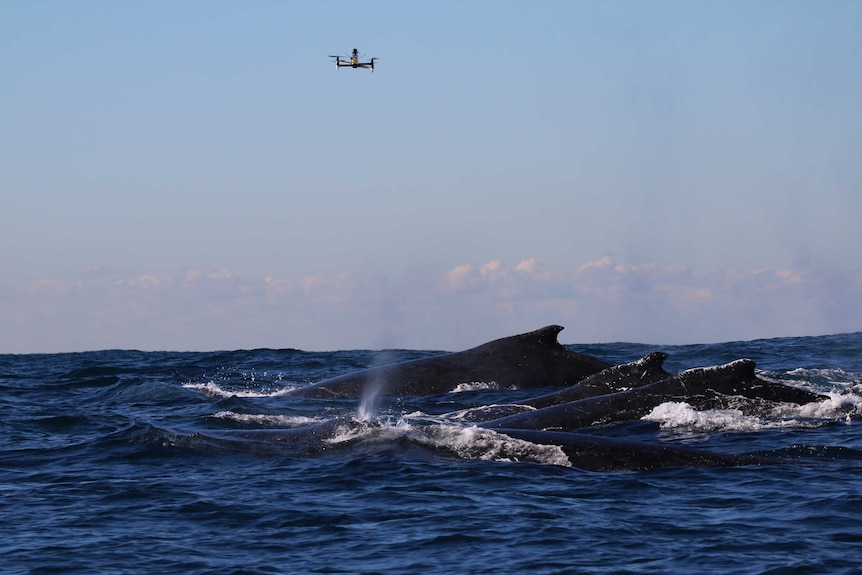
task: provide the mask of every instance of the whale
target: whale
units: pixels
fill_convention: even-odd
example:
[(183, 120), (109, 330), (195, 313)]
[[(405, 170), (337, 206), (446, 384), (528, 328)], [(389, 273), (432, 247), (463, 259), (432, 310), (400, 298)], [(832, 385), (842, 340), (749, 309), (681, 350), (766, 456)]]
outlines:
[(656, 351), (648, 354), (636, 361), (610, 367), (587, 377), (560, 391), (519, 402), (520, 404), (536, 408), (541, 408), (602, 395), (623, 391), (650, 384), (667, 378), (673, 375), (664, 370), (663, 365), (668, 356), (666, 352)]
[(514, 438), (537, 444), (554, 445), (562, 449), (572, 466), (587, 471), (642, 471), (670, 467), (721, 467), (763, 465), (775, 465), (795, 463), (793, 460), (745, 454), (741, 455), (718, 453), (690, 447), (655, 444), (583, 433), (521, 429), (510, 429), (503, 428), (494, 430)]
[(484, 405), (446, 414), (445, 417), (477, 423), (487, 421), (546, 407), (626, 390), (646, 385), (672, 376), (663, 369), (663, 363), (668, 357), (668, 353), (657, 351), (649, 354), (636, 361), (610, 367), (587, 377), (570, 386), (555, 392), (523, 400), (513, 404), (500, 404)]
[(558, 342), (558, 335), (564, 328), (558, 325), (549, 325), (534, 331), (495, 340), (467, 350), (371, 368), (338, 376), (296, 389), (286, 395), (310, 398), (354, 398), (375, 394), (383, 396), (434, 395), (453, 392), (459, 385), (479, 382), (492, 384), (501, 389), (512, 389), (546, 387), (568, 387), (585, 378), (613, 366), (606, 361), (570, 350)]
[(741, 359), (719, 366), (691, 369), (653, 383), (632, 389), (549, 406), (513, 414), (479, 423), (481, 427), (571, 431), (599, 425), (637, 420), (648, 414), (652, 409), (665, 402), (684, 401), (696, 408), (712, 405), (717, 397), (735, 396), (774, 403), (793, 403), (801, 405), (824, 400), (829, 398), (805, 390), (761, 379), (755, 375), (755, 362), (749, 359)]
[[(435, 425), (421, 425), (413, 427), (410, 433), (401, 432), (395, 442), (386, 439), (393, 428), (388, 428), (379, 422), (342, 416), (293, 428), (238, 430), (194, 434), (184, 438), (170, 437), (173, 446), (190, 448), (199, 451), (254, 454), (260, 456), (301, 457), (324, 457), (348, 452), (362, 455), (408, 451), (415, 455), (421, 450), (438, 457), (463, 457), (459, 449), (451, 449), (444, 443), (420, 439), (435, 437)], [(792, 463), (792, 461), (775, 457), (724, 454), (700, 449), (662, 444), (654, 444), (582, 433), (521, 429), (496, 429), (487, 431), (537, 445), (555, 446), (560, 448), (571, 466), (586, 471), (638, 471), (669, 467), (719, 467)]]

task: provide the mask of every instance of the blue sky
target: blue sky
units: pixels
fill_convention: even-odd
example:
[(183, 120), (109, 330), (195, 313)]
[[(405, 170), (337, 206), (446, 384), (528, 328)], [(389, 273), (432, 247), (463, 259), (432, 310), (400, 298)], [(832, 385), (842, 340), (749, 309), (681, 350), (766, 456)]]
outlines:
[[(0, 353), (54, 352), (112, 348), (199, 350), (286, 346), (315, 350), (394, 347), (456, 350), (556, 322), (564, 326), (563, 343), (615, 341), (689, 343), (862, 330), (862, 39), (862, 4), (852, 1), (818, 2), (553, 2), (47, 2), (5, 1), (0, 7), (0, 256)], [(376, 71), (336, 69), (326, 56), (354, 49), (379, 58)]]

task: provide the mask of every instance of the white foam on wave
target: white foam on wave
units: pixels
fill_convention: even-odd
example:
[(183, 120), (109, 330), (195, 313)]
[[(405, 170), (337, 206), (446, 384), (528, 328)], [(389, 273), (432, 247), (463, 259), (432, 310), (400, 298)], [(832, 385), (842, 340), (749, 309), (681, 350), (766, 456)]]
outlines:
[(261, 424), (269, 426), (290, 427), (296, 427), (324, 421), (324, 418), (315, 418), (300, 416), (268, 415), (262, 414), (243, 414), (230, 411), (222, 411), (209, 416), (218, 419), (225, 419), (235, 421), (246, 424)]
[(536, 408), (527, 405), (511, 404), (490, 404), (481, 406), (463, 409), (447, 414), (451, 420), (468, 421), (484, 421), (497, 418), (528, 411), (534, 411)]
[(373, 422), (366, 420), (354, 419), (337, 428), (333, 436), (324, 441), (329, 444), (338, 444), (355, 441), (395, 443), (405, 439), (416, 444), (451, 453), (459, 459), (472, 460), (518, 462), (530, 462), (562, 466), (571, 466), (569, 459), (560, 447), (552, 445), (541, 445), (518, 439), (483, 428), (440, 422), (429, 424), (427, 416), (418, 413), (410, 415), (420, 416), (424, 423), (414, 424), (408, 421), (413, 418), (401, 418), (396, 422)]
[(383, 438), (379, 432), (384, 430), (386, 426), (379, 427), (374, 425), (367, 419), (361, 420), (353, 420), (351, 423), (346, 421), (335, 430), (332, 436), (323, 440), (326, 444), (335, 445), (360, 439), (375, 439), (382, 440)]
[(846, 418), (849, 422), (852, 412), (858, 412), (862, 406), (862, 398), (857, 397), (848, 405), (848, 395), (835, 394), (830, 399), (805, 405), (781, 404), (772, 408), (767, 417), (746, 414), (739, 410), (731, 409), (698, 410), (684, 402), (665, 402), (656, 407), (641, 420), (658, 422), (663, 429), (673, 429), (684, 428), (702, 431), (757, 431), (767, 429), (818, 427), (827, 422), (831, 423), (840, 418)]
[(787, 372), (787, 375), (806, 380), (817, 379), (822, 379), (832, 383), (840, 384), (845, 383), (860, 383), (859, 375), (839, 368), (831, 368), (827, 369), (819, 368), (797, 368)]
[(324, 443), (333, 445), (360, 440), (362, 441), (394, 444), (405, 438), (409, 440), (415, 440), (421, 443), (423, 439), (421, 429), (425, 426), (413, 426), (401, 419), (394, 423), (387, 421), (354, 418), (349, 420), (344, 420), (342, 424), (337, 427), (331, 437), (325, 439)]
[(828, 399), (803, 405), (789, 404), (779, 404), (772, 409), (771, 415), (775, 417), (790, 418), (821, 419), (833, 419), (843, 417), (849, 419), (862, 413), (862, 397), (852, 393), (827, 392)]
[(680, 428), (691, 428), (703, 431), (710, 431), (720, 429), (728, 429), (748, 431), (763, 429), (763, 424), (759, 418), (745, 415), (740, 411), (732, 409), (698, 411), (688, 403), (682, 402), (665, 402), (655, 407), (648, 415), (644, 416), (642, 420), (657, 422), (665, 429)]
[(472, 391), (495, 390), (499, 390), (499, 385), (494, 381), (487, 382), (475, 381), (473, 382), (467, 382), (458, 384), (451, 393), (459, 393)]
[(553, 445), (541, 445), (518, 439), (490, 430), (472, 426), (467, 427), (463, 426), (443, 424), (427, 427), (423, 430), (429, 444), (452, 452), (461, 459), (515, 462), (513, 461), (530, 462), (570, 467), (571, 463), (561, 447)]
[(195, 390), (210, 396), (219, 397), (261, 398), (278, 397), (285, 395), (291, 392), (296, 387), (289, 386), (276, 389), (272, 391), (265, 391), (258, 389), (243, 390), (227, 389), (222, 387), (212, 380), (205, 383), (191, 383), (183, 384), (184, 388)]
[(836, 368), (832, 369), (810, 368), (797, 368), (784, 373), (770, 372), (758, 372), (759, 376), (766, 380), (802, 388), (813, 392), (822, 394), (832, 392), (862, 394), (862, 375)]

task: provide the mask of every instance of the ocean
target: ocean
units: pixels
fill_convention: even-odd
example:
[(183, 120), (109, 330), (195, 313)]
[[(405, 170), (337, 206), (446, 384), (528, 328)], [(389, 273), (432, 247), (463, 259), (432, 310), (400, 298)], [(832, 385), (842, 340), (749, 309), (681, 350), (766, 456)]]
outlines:
[[(610, 343), (567, 347), (616, 364), (629, 362), (657, 349), (670, 354), (664, 366), (670, 372), (752, 358), (761, 377), (825, 394), (829, 398), (810, 406), (779, 405), (770, 416), (754, 416), (730, 409), (699, 411), (684, 403), (662, 404), (642, 420), (613, 427), (612, 434), (646, 442), (688, 446), (723, 453), (753, 453), (788, 458), (793, 464), (710, 468), (684, 467), (639, 471), (594, 472), (571, 467), (557, 449), (518, 442), (445, 415), (484, 404), (513, 403), (544, 390), (501, 390), (476, 382), (455, 392), (431, 397), (377, 398), (377, 402), (290, 397), (288, 391), (323, 379), (378, 364), (432, 356), (440, 352), (412, 350), (309, 352), (289, 348), (210, 352), (147, 352), (116, 350), (60, 354), (0, 355), (0, 557), (1, 573), (202, 574), (624, 573), (724, 573), (783, 574), (862, 573), (862, 333), (681, 346)], [(331, 421), (354, 422), (330, 438), (284, 442), (285, 432)]]

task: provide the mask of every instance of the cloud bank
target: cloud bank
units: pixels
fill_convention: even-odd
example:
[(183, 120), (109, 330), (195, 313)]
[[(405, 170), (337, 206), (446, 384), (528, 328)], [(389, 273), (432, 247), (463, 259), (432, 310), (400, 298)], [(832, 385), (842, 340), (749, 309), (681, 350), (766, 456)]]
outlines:
[(130, 273), (92, 268), (72, 277), (46, 278), (23, 285), (3, 286), (0, 320), (5, 327), (0, 338), (0, 353), (31, 353), (123, 348), (150, 350), (200, 350), (291, 347), (312, 350), (400, 347), (404, 348), (458, 350), (493, 339), (555, 323), (567, 327), (560, 340), (565, 343), (624, 341), (663, 344), (696, 343), (862, 331), (862, 270), (836, 272), (806, 269), (725, 270), (719, 274), (700, 275), (686, 266), (620, 262), (606, 256), (562, 269), (550, 269), (534, 258), (508, 264), (500, 260), (454, 265), (447, 270), (432, 270), (402, 278), (366, 274), (242, 275), (226, 269), (189, 269), (174, 273)]

